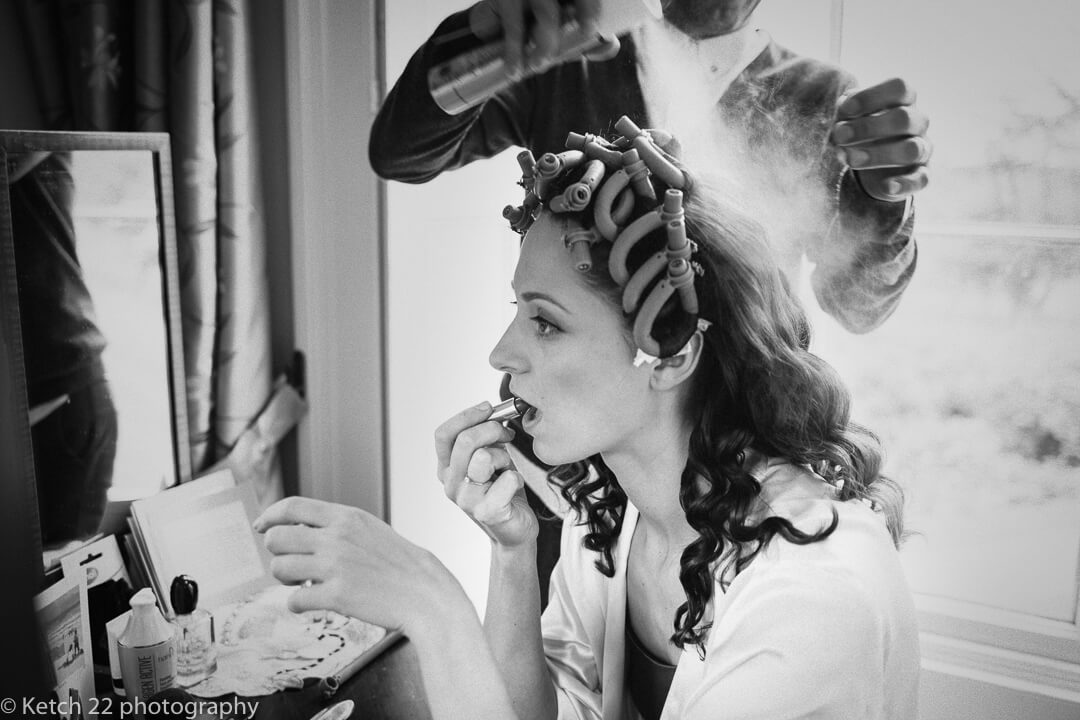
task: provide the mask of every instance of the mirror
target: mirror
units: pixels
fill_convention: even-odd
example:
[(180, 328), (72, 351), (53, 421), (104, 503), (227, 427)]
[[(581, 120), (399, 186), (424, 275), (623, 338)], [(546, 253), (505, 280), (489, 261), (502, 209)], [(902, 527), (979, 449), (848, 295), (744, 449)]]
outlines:
[(130, 501), (191, 478), (184, 390), (177, 257), (173, 225), (171, 170), (168, 136), (162, 133), (73, 133), (0, 131), (0, 144), (6, 171), (0, 193), (0, 232), (13, 248), (28, 414), (41, 545), (46, 553), (103, 532), (114, 532)]

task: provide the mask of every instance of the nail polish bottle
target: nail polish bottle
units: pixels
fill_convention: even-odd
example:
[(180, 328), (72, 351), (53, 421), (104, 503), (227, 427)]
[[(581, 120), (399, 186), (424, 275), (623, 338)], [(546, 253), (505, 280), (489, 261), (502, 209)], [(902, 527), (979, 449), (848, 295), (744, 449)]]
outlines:
[(217, 669), (213, 617), (207, 610), (197, 607), (198, 595), (198, 584), (188, 575), (178, 575), (171, 583), (170, 598), (176, 617), (174, 621), (177, 653), (176, 660), (176, 674), (177, 684), (183, 687), (190, 687), (211, 675)]

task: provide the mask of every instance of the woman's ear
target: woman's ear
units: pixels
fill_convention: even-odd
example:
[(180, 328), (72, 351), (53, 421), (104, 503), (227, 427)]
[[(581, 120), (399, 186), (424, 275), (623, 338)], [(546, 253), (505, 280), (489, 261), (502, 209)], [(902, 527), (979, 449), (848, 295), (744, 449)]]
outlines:
[(675, 355), (660, 360), (651, 366), (650, 387), (656, 390), (666, 391), (674, 389), (691, 378), (701, 358), (703, 346), (703, 333), (699, 330), (694, 332), (687, 344)]

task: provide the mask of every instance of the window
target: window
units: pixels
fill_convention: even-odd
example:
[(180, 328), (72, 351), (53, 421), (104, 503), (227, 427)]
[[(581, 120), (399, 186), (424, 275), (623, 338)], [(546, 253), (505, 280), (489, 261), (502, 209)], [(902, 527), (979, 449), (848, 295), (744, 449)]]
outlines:
[(930, 186), (917, 197), (919, 268), (895, 315), (867, 337), (848, 336), (826, 317), (816, 317), (815, 349), (839, 369), (855, 393), (855, 417), (881, 433), (888, 452), (887, 469), (908, 491), (908, 528), (916, 532), (901, 554), (922, 615), (925, 658), (1039, 683), (1040, 691), (1080, 701), (1080, 631), (1078, 623), (1080, 548), (1080, 82), (1080, 51), (1074, 39), (1080, 26), (1080, 10), (1073, 3), (1049, 0), (1010, 6), (966, 0), (917, 0), (899, 5), (881, 0), (843, 2), (840, 62), (866, 85), (897, 75), (909, 80), (919, 93), (919, 105), (931, 118), (930, 136), (935, 144)]

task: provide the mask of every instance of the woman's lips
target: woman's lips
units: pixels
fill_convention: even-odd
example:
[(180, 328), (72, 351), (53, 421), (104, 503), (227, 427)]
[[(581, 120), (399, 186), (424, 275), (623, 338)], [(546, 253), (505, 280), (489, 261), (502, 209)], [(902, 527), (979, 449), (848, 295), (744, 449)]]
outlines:
[(530, 428), (535, 426), (540, 420), (541, 413), (538, 408), (528, 405), (526, 410), (523, 414), (521, 419), (522, 427), (531, 434)]

